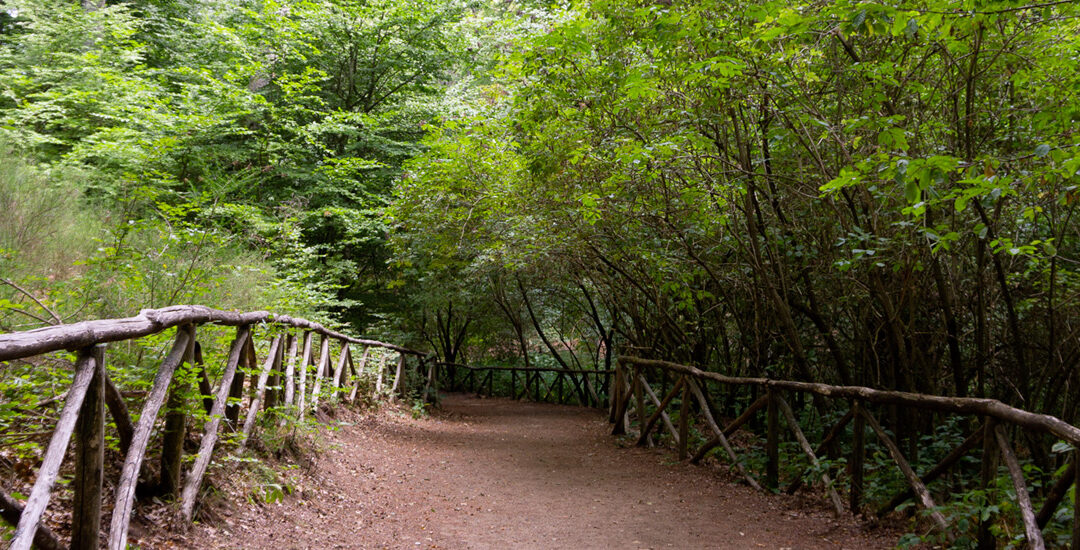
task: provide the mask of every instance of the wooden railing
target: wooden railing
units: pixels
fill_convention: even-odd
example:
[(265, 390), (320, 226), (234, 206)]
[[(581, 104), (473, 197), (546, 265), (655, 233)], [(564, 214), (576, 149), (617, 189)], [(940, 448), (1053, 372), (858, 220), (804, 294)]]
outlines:
[[(597, 370), (506, 366), (479, 366), (440, 362), (434, 364), (428, 374), (428, 388), (435, 388), (435, 382), (445, 383), (444, 389), (451, 391), (467, 391), (490, 396), (503, 395), (515, 399), (528, 399), (538, 402), (551, 402), (561, 404), (575, 404), (587, 407), (603, 408), (608, 406), (607, 392), (614, 370)], [(496, 373), (509, 373), (508, 379), (499, 381), (499, 388), (508, 390), (501, 394), (497, 391), (495, 383)]]
[[(25, 506), (0, 490), (5, 519), (17, 526), (9, 548), (13, 550), (62, 548), (58, 536), (40, 524), (73, 434), (76, 438), (71, 549), (98, 549), (103, 491), (105, 409), (113, 418), (125, 458), (116, 488), (108, 542), (109, 550), (124, 550), (139, 474), (158, 414), (168, 398), (162, 441), (162, 486), (179, 499), (182, 516), (192, 521), (196, 499), (219, 436), (222, 418), (239, 434), (240, 446), (247, 445), (265, 401), (271, 407), (281, 403), (300, 417), (317, 406), (325, 384), (329, 385), (331, 398), (354, 402), (371, 345), (399, 353), (391, 394), (399, 390), (406, 356), (419, 356), (422, 366), (427, 354), (401, 346), (348, 336), (307, 320), (265, 312), (235, 313), (198, 306), (176, 306), (155, 310), (145, 310), (135, 317), (52, 326), (18, 333), (0, 334), (0, 361), (23, 359), (64, 349), (76, 352), (75, 375)], [(203, 404), (208, 416), (197, 455), (181, 488), (181, 463), (186, 420), (182, 407), (186, 392), (171, 383), (177, 370), (185, 364), (201, 371), (200, 394), (211, 395), (210, 382), (202, 365), (202, 350), (197, 339), (197, 326), (208, 323), (237, 327), (213, 401), (204, 396)], [(175, 341), (157, 371), (137, 422), (133, 424), (121, 395), (105, 371), (106, 344), (148, 336), (176, 327)], [(257, 328), (273, 329), (266, 356), (259, 368), (254, 342)], [(252, 394), (243, 423), (239, 422), (245, 383), (243, 366), (259, 376), (247, 382)], [(350, 344), (366, 347), (358, 369), (353, 361)], [(318, 360), (314, 361), (314, 334), (321, 337)], [(382, 390), (383, 364), (379, 364), (377, 391)], [(336, 362), (332, 360), (331, 341), (339, 346)], [(300, 329), (302, 336), (293, 335), (292, 329)]]
[[(713, 437), (693, 453), (694, 464), (719, 445), (739, 474), (753, 487), (761, 489), (757, 479), (743, 466), (729, 437), (762, 411), (765, 415), (766, 486), (774, 491), (779, 488), (781, 416), (811, 465), (790, 481), (786, 492), (795, 493), (803, 484), (811, 469), (822, 474), (820, 480), (836, 513), (843, 513), (845, 505), (827, 469), (822, 467), (817, 456), (826, 449), (839, 449), (848, 423), (854, 423), (847, 447), (848, 509), (858, 514), (863, 508), (866, 427), (875, 434), (910, 486), (876, 511), (878, 517), (888, 513), (914, 495), (916, 504), (930, 517), (946, 540), (952, 540), (952, 525), (944, 518), (927, 487), (981, 444), (981, 484), (988, 489), (996, 477), (998, 454), (1004, 461), (1014, 486), (1029, 548), (1045, 548), (1042, 530), (1073, 485), (1075, 499), (1080, 499), (1080, 470), (1076, 467), (1080, 454), (1080, 428), (1051, 416), (1021, 410), (992, 399), (945, 397), (851, 386), (841, 386), (760, 378), (735, 378), (667, 361), (620, 356), (617, 363), (610, 410), (613, 434), (624, 435), (630, 428), (632, 415), (638, 426), (638, 445), (646, 445), (658, 420), (663, 419), (678, 449), (680, 460), (690, 456), (688, 430), (689, 408), (694, 399)], [(916, 473), (896, 443), (871, 412), (871, 406), (891, 406), (978, 417), (981, 422), (962, 443), (922, 476)], [(1037, 513), (1033, 505), (1022, 469), (1005, 426), (1051, 435), (1072, 445), (1072, 460), (1061, 477), (1053, 484)], [(801, 429), (798, 416), (783, 396), (800, 393), (822, 399), (843, 401), (848, 411), (825, 433), (815, 449)], [(723, 428), (711, 411), (708, 382), (729, 388), (751, 386), (762, 394)], [(664, 372), (675, 377), (675, 383), (662, 398), (648, 384), (647, 371)], [(978, 548), (995, 548), (995, 542), (985, 518), (979, 530)], [(681, 396), (677, 428), (673, 425), (664, 409)], [(1080, 548), (1080, 512), (1073, 517), (1072, 548)], [(1074, 500), (1074, 510), (1080, 510), (1080, 500)]]

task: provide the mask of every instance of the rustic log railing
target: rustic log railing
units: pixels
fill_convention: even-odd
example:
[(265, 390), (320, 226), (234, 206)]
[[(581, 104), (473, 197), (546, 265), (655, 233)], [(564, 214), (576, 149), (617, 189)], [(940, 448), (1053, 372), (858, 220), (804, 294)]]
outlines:
[[(504, 366), (481, 366), (441, 362), (433, 364), (427, 374), (428, 384), (424, 394), (430, 395), (440, 387), (450, 391), (466, 391), (489, 396), (502, 395), (515, 399), (527, 399), (538, 402), (551, 402), (561, 404), (574, 404), (587, 407), (604, 408), (608, 406), (607, 396), (613, 370), (602, 370)], [(496, 377), (498, 373), (503, 373), (496, 388)]]
[[(615, 380), (611, 392), (610, 417), (615, 435), (627, 434), (633, 417), (638, 426), (638, 445), (647, 445), (658, 418), (663, 418), (681, 459), (691, 455), (687, 436), (688, 408), (695, 399), (712, 435), (693, 455), (694, 464), (719, 445), (734, 468), (752, 486), (761, 489), (757, 479), (744, 468), (729, 437), (764, 409), (767, 463), (764, 482), (771, 491), (779, 488), (780, 445), (780, 418), (784, 419), (810, 465), (790, 481), (787, 492), (792, 493), (804, 484), (809, 471), (826, 472), (819, 478), (837, 515), (846, 509), (827, 468), (823, 469), (817, 455), (827, 448), (837, 449), (849, 423), (854, 425), (847, 451), (848, 509), (854, 513), (862, 512), (866, 427), (878, 438), (910, 487), (875, 512), (881, 517), (912, 497), (947, 541), (953, 538), (952, 529), (926, 486), (942, 475), (976, 447), (982, 447), (982, 487), (989, 488), (997, 474), (997, 455), (1003, 459), (1013, 483), (1029, 549), (1045, 549), (1042, 529), (1064, 499), (1071, 484), (1074, 488), (1074, 510), (1080, 510), (1080, 468), (1075, 467), (1080, 456), (1080, 428), (1048, 415), (1021, 410), (992, 399), (946, 397), (858, 387), (758, 378), (731, 377), (667, 361), (619, 356), (615, 371)], [(935, 466), (920, 476), (916, 473), (896, 443), (868, 408), (872, 405), (887, 405), (978, 417), (982, 425)], [(1037, 514), (1033, 505), (1026, 481), (1006, 426), (1051, 435), (1072, 445), (1071, 462), (1049, 492)], [(784, 398), (784, 394), (804, 394), (847, 403), (849, 410), (824, 435), (816, 450), (806, 438), (797, 416)], [(742, 414), (722, 429), (712, 412), (707, 383), (729, 386), (752, 386), (763, 392)], [(676, 376), (676, 382), (662, 399), (653, 392), (646, 375), (651, 371)], [(994, 548), (996, 543), (985, 519), (979, 531), (978, 548)], [(678, 430), (666, 418), (665, 409), (681, 394)], [(1072, 548), (1080, 548), (1080, 512), (1073, 516)]]
[[(188, 521), (193, 519), (197, 496), (217, 442), (222, 419), (240, 435), (240, 446), (246, 445), (262, 411), (282, 404), (300, 417), (318, 405), (324, 383), (329, 385), (330, 400), (355, 401), (371, 346), (397, 352), (399, 368), (393, 384), (397, 387), (406, 356), (419, 356), (422, 365), (427, 354), (406, 347), (346, 335), (304, 319), (264, 312), (239, 313), (187, 305), (142, 311), (136, 317), (81, 322), (0, 335), (0, 361), (24, 359), (59, 350), (76, 351), (75, 375), (25, 506), (1, 490), (3, 518), (16, 526), (9, 549), (26, 550), (33, 545), (48, 549), (64, 547), (55, 533), (40, 524), (73, 434), (77, 433), (75, 452), (75, 467), (71, 549), (98, 549), (103, 491), (105, 410), (113, 417), (125, 457), (115, 493), (108, 543), (109, 550), (125, 549), (139, 473), (160, 409), (167, 407), (162, 439), (162, 488), (179, 498), (182, 516)], [(210, 383), (202, 364), (202, 351), (197, 338), (197, 326), (211, 324), (237, 327), (216, 393), (202, 399), (208, 416), (197, 455), (181, 489), (181, 467), (186, 418), (182, 410), (185, 388), (173, 383), (176, 371), (190, 367), (201, 371), (200, 394), (211, 395)], [(137, 422), (133, 424), (121, 396), (105, 371), (106, 344), (160, 333), (171, 328), (178, 328), (173, 345), (158, 369)], [(260, 368), (254, 343), (256, 327), (271, 329), (269, 349)], [(241, 406), (235, 402), (244, 395), (244, 369), (260, 374), (247, 382), (252, 394), (243, 423), (239, 424)], [(354, 364), (349, 344), (365, 347), (359, 370)], [(302, 358), (297, 369), (298, 339), (290, 332), (296, 328), (303, 332)], [(318, 359), (311, 353), (314, 334), (321, 337)], [(332, 362), (331, 341), (338, 343), (340, 351), (337, 360)], [(307, 390), (307, 377), (313, 367), (313, 389)], [(286, 382), (281, 396), (281, 378)]]

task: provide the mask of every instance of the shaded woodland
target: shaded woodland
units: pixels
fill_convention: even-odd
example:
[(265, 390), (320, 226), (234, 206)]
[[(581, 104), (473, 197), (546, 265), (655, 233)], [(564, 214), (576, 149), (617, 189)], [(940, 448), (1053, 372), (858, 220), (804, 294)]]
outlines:
[[(1076, 424), (1080, 415), (1080, 225), (1076, 219), (1080, 165), (1075, 128), (1080, 117), (1080, 9), (1073, 2), (1022, 3), (993, 0), (775, 2), (598, 0), (567, 2), (129, 0), (125, 2), (3, 0), (0, 11), (0, 209), (0, 330), (8, 332), (87, 319), (133, 315), (141, 308), (194, 303), (234, 310), (270, 309), (436, 353), (444, 386), (470, 372), (454, 365), (595, 371), (572, 381), (580, 402), (605, 403), (617, 392), (606, 377), (620, 354), (685, 364), (720, 375), (866, 387), (949, 397), (983, 397)], [(45, 395), (57, 395), (74, 374), (71, 356), (0, 366), (0, 427), (13, 433), (40, 433), (52, 420), (24, 414)], [(917, 468), (933, 466), (976, 426), (894, 406), (876, 413)], [(1045, 434), (1017, 429), (1013, 441), (1042, 498), (1071, 461), (1069, 446)], [(986, 492), (976, 463), (934, 489), (972, 497), (954, 517), (975, 517), (995, 505), (1003, 526), (1015, 519), (1007, 489)], [(145, 391), (166, 340), (153, 337), (126, 345), (110, 372), (125, 391)], [(842, 409), (809, 397), (792, 408), (819, 417), (808, 430), (824, 431)], [(12, 465), (38, 461), (44, 439), (34, 436), (5, 444)], [(724, 414), (744, 410), (758, 394), (711, 395)], [(644, 374), (666, 394), (672, 381), (655, 369)], [(1073, 519), (1066, 504), (1049, 529), (1062, 531)], [(493, 376), (487, 385), (518, 383)]]

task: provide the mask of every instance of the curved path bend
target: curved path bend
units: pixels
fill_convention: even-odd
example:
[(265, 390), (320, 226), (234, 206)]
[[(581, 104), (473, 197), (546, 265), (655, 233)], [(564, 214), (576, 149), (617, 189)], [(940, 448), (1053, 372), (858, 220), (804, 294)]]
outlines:
[(326, 433), (328, 447), (300, 483), (301, 491), (275, 504), (247, 504), (223, 513), (215, 526), (200, 526), (188, 541), (201, 548), (304, 549), (405, 549), (606, 548), (857, 549), (893, 547), (895, 535), (864, 530), (849, 518), (835, 519), (820, 503), (758, 493), (712, 468), (679, 464), (666, 449), (620, 448), (602, 414), (592, 409), (451, 395), (443, 401), (443, 412), (417, 421), (398, 411), (345, 419), (340, 429)]

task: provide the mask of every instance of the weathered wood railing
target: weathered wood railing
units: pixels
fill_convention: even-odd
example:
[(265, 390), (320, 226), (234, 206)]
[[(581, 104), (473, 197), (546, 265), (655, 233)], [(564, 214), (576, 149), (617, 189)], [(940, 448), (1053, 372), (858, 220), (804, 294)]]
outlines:
[[(428, 376), (429, 381), (439, 381), (447, 391), (466, 391), (493, 396), (497, 394), (495, 381), (496, 373), (509, 373), (509, 380), (499, 380), (499, 390), (507, 386), (506, 396), (515, 399), (525, 398), (539, 402), (552, 402), (560, 404), (576, 404), (581, 406), (602, 408), (608, 406), (607, 394), (613, 370), (598, 370), (505, 366), (479, 366), (440, 362), (433, 364)], [(429, 389), (435, 384), (429, 383)]]
[[(42, 549), (62, 548), (58, 536), (40, 524), (73, 434), (76, 433), (74, 490), (71, 549), (98, 549), (103, 491), (105, 410), (113, 417), (125, 457), (116, 490), (108, 541), (109, 550), (125, 549), (137, 482), (159, 411), (166, 404), (162, 450), (162, 489), (179, 498), (181, 513), (188, 522), (193, 518), (196, 499), (218, 438), (222, 419), (239, 434), (240, 446), (247, 445), (261, 410), (283, 404), (300, 417), (317, 406), (325, 384), (329, 384), (331, 398), (355, 401), (370, 346), (398, 352), (398, 366), (391, 391), (398, 391), (406, 355), (420, 356), (422, 365), (426, 354), (402, 346), (348, 336), (307, 320), (267, 312), (235, 313), (198, 306), (175, 306), (156, 310), (144, 310), (136, 317), (82, 322), (0, 335), (0, 361), (24, 359), (55, 351), (76, 351), (75, 375), (25, 506), (1, 490), (3, 517), (17, 526), (9, 549), (26, 550), (33, 544)], [(237, 327), (216, 393), (202, 401), (208, 415), (198, 453), (181, 489), (181, 461), (187, 420), (181, 408), (186, 393), (171, 381), (183, 364), (201, 371), (200, 394), (211, 395), (210, 382), (202, 365), (202, 350), (197, 339), (197, 326), (208, 323)], [(106, 343), (145, 337), (172, 328), (178, 328), (173, 345), (158, 369), (137, 422), (133, 424), (121, 395), (105, 371)], [(270, 328), (268, 352), (259, 368), (254, 341), (256, 327)], [(260, 374), (247, 382), (251, 396), (242, 425), (240, 398), (245, 394), (244, 368)], [(358, 368), (353, 362), (350, 344), (366, 348)], [(384, 363), (380, 363), (376, 392), (381, 392)], [(340, 347), (336, 362), (332, 360), (331, 341)], [(315, 334), (321, 337), (317, 359), (313, 351)], [(298, 329), (304, 334), (298, 339), (291, 330)]]
[[(697, 463), (710, 451), (720, 445), (733, 466), (750, 485), (761, 490), (758, 482), (742, 464), (729, 437), (764, 409), (767, 462), (764, 482), (772, 491), (779, 488), (780, 447), (780, 420), (781, 416), (814, 470), (823, 471), (817, 455), (831, 446), (836, 449), (849, 422), (853, 424), (848, 451), (848, 509), (858, 514), (862, 509), (866, 426), (876, 435), (910, 487), (877, 510), (878, 517), (888, 513), (914, 495), (916, 504), (929, 516), (946, 539), (952, 540), (951, 526), (940, 511), (927, 487), (981, 443), (982, 485), (987, 489), (997, 476), (997, 455), (1003, 458), (1014, 486), (1029, 548), (1044, 549), (1042, 530), (1066, 495), (1070, 485), (1074, 486), (1074, 510), (1080, 510), (1080, 470), (1076, 467), (1080, 454), (1080, 428), (1051, 416), (1021, 410), (992, 399), (945, 397), (851, 386), (841, 386), (760, 378), (736, 378), (666, 361), (620, 356), (617, 363), (609, 416), (615, 436), (628, 433), (632, 416), (638, 424), (638, 445), (647, 445), (658, 419), (663, 419), (678, 449), (680, 460), (689, 456), (688, 409), (695, 400), (713, 437), (694, 452), (692, 462)], [(978, 417), (982, 422), (963, 443), (921, 476), (916, 473), (895, 442), (869, 410), (870, 405), (887, 405)], [(1024, 475), (1005, 425), (1058, 437), (1073, 446), (1070, 465), (1049, 491), (1038, 513), (1032, 503)], [(847, 402), (849, 410), (824, 435), (816, 450), (808, 441), (793, 410), (784, 398), (784, 393), (799, 393)], [(753, 386), (763, 394), (723, 428), (713, 414), (706, 382), (729, 386)], [(676, 376), (676, 382), (662, 398), (654, 393), (646, 377), (650, 370)], [(820, 478), (827, 495), (838, 515), (846, 508), (827, 470)], [(978, 548), (994, 548), (996, 544), (985, 518), (979, 530)], [(681, 397), (677, 428), (672, 424), (665, 410), (677, 397)], [(1072, 525), (1072, 548), (1080, 548), (1080, 513), (1075, 513)], [(791, 480), (787, 492), (792, 493), (802, 486), (810, 467)]]

